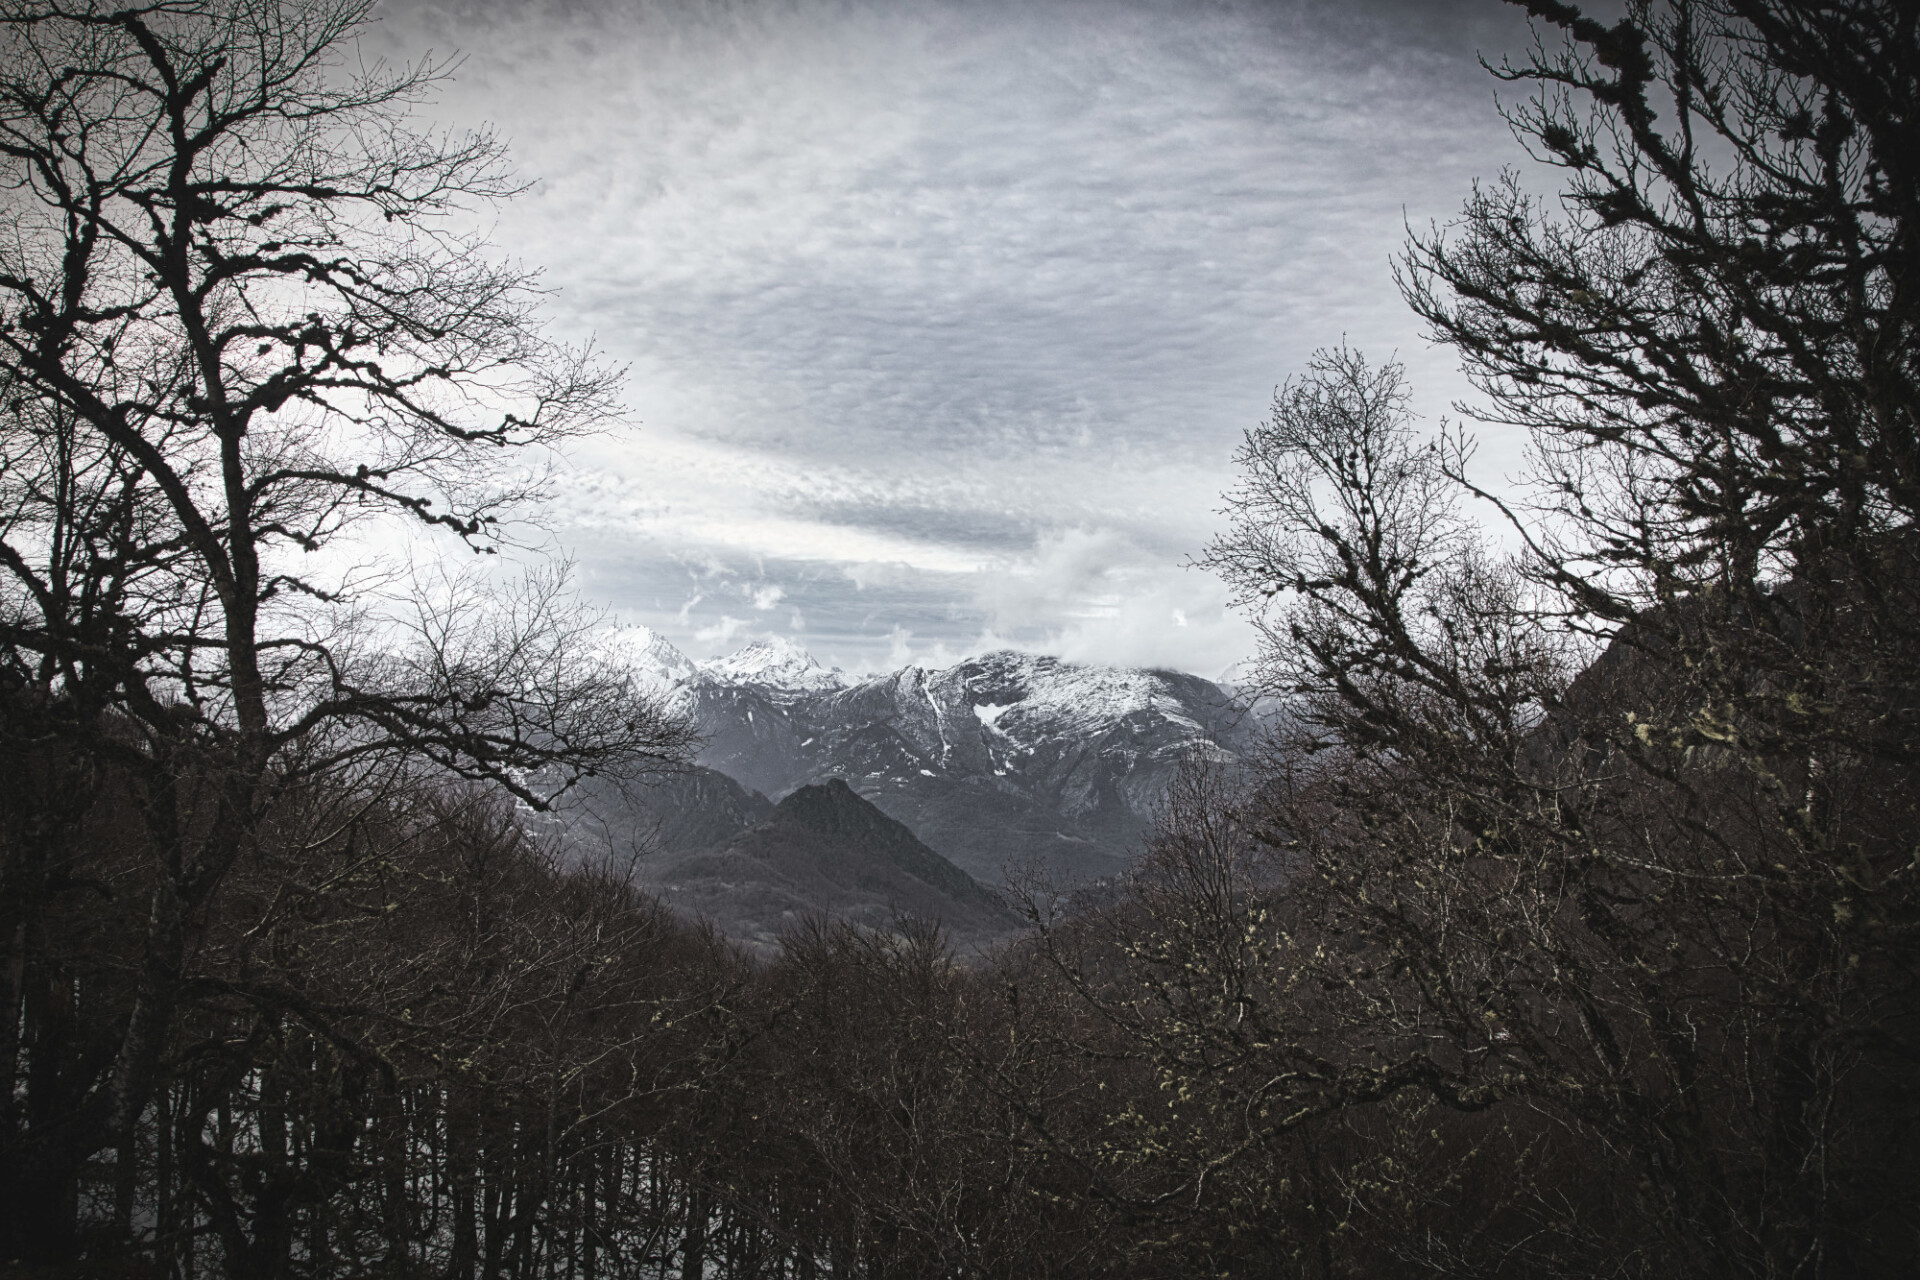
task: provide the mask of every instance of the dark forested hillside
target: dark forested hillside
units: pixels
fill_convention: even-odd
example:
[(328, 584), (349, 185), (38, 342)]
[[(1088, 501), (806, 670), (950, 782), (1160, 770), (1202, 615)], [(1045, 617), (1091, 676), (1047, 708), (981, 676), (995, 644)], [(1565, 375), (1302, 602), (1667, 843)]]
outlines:
[(691, 918), (710, 920), (722, 933), (766, 954), (777, 949), (781, 939), (815, 918), (836, 920), (882, 933), (913, 927), (911, 921), (942, 927), (952, 944), (962, 949), (1004, 940), (1022, 929), (1022, 919), (960, 869), (836, 779), (795, 789), (758, 822), (746, 823), (709, 844), (665, 849), (633, 861), (633, 880)]

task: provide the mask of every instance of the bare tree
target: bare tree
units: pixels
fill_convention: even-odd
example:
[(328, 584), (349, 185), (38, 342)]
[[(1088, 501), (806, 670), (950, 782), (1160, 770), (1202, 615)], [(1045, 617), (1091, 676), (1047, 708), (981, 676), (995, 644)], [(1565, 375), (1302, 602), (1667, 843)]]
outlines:
[[(1636, 1), (1612, 27), (1558, 2), (1525, 6), (1567, 39), (1495, 74), (1533, 92), (1506, 113), (1519, 139), (1566, 178), (1558, 205), (1530, 196), (1514, 174), (1475, 191), (1457, 222), (1413, 237), (1400, 274), (1407, 298), (1484, 394), (1477, 416), (1525, 429), (1533, 443), (1532, 483), (1515, 525), (1532, 550), (1527, 569), (1554, 587), (1570, 617), (1605, 632), (1627, 622), (1683, 645), (1682, 619), (1716, 615), (1712, 646), (1733, 660), (1700, 664), (1700, 702), (1721, 707), (1699, 723), (1672, 726), (1703, 744), (1725, 735), (1730, 708), (1748, 741), (1828, 741), (1902, 760), (1916, 751), (1913, 522), (1920, 513), (1920, 248), (1920, 175), (1913, 162), (1919, 37), (1911, 4), (1858, 0), (1815, 7), (1772, 0)], [(1799, 650), (1789, 634), (1819, 635), (1831, 627), (1851, 633), (1855, 654), (1875, 650), (1870, 686)], [(1807, 610), (1803, 625), (1777, 625), (1787, 608)], [(1873, 589), (1834, 591), (1839, 578)], [(1689, 610), (1660, 608), (1685, 596)]]
[[(0, 461), (0, 704), (7, 734), (73, 773), (64, 795), (24, 796), (5, 865), (8, 946), (22, 947), (21, 917), (58, 884), (61, 847), (102, 768), (134, 788), (153, 869), (129, 1016), (55, 1124), (9, 1128), (9, 1223), (30, 1238), (57, 1239), (61, 1214), (39, 1212), (87, 1154), (129, 1133), (143, 1110), (181, 993), (190, 934), (280, 787), (398, 752), (506, 786), (537, 806), (579, 774), (680, 753), (686, 733), (618, 672), (594, 664), (556, 580), (545, 578), (490, 612), (451, 599), (384, 633), (353, 540), (407, 525), (492, 551), (509, 516), (540, 495), (543, 451), (613, 419), (616, 371), (540, 335), (533, 277), (458, 228), (463, 208), (516, 192), (491, 134), (435, 135), (408, 123), (446, 65), (364, 66), (352, 44), (373, 0), (164, 0), (132, 6), (12, 0), (0, 8)], [(61, 978), (16, 953), (6, 1018), (12, 1024), (28, 986)], [(33, 1076), (12, 1040), (11, 1080)]]
[[(1911, 472), (1916, 422), (1912, 126), (1920, 36), (1910, 4), (1634, 3), (1613, 26), (1550, 2), (1525, 6), (1567, 39), (1495, 74), (1540, 88), (1508, 120), (1569, 182), (1558, 210), (1509, 178), (1475, 193), (1457, 225), (1414, 238), (1402, 275), (1409, 298), (1487, 396), (1481, 417), (1528, 430), (1535, 464), (1514, 499), (1474, 484), (1461, 440), (1423, 439), (1405, 415), (1399, 378), (1344, 351), (1321, 354), (1248, 440), (1232, 525), (1211, 560), (1266, 622), (1266, 675), (1311, 732), (1285, 745), (1255, 823), (1306, 869), (1274, 903), (1273, 966), (1299, 985), (1272, 1023), (1275, 1094), (1300, 1121), (1337, 1116), (1382, 1144), (1341, 1171), (1355, 1212), (1414, 1219), (1395, 1249), (1412, 1266), (1558, 1273), (1846, 1274), (1912, 1265), (1896, 1206), (1915, 1173), (1900, 1151), (1912, 1131), (1913, 881), (1916, 567)], [(1438, 1160), (1466, 1150), (1502, 1149), (1512, 1164), (1478, 1203)], [(1476, 495), (1507, 514), (1520, 553), (1497, 556), (1457, 514)], [(1370, 1103), (1338, 1084), (1398, 1078)], [(1478, 1239), (1448, 1224), (1470, 1212), (1487, 1225)]]
[(1445, 751), (1458, 736), (1482, 744), (1512, 743), (1529, 730), (1565, 681), (1569, 654), (1545, 629), (1515, 627), (1529, 602), (1525, 587), (1460, 510), (1463, 493), (1448, 471), (1444, 437), (1420, 438), (1407, 407), (1410, 392), (1399, 364), (1371, 367), (1362, 354), (1344, 347), (1314, 354), (1304, 375), (1280, 389), (1268, 421), (1248, 433), (1237, 459), (1243, 479), (1228, 496), (1231, 529), (1212, 545), (1204, 562), (1231, 586), (1236, 602), (1253, 613), (1263, 637), (1261, 677), (1269, 692), (1291, 701), (1297, 725), (1316, 725), (1353, 750), (1389, 742), (1403, 752), (1414, 721), (1422, 721), (1428, 748)]

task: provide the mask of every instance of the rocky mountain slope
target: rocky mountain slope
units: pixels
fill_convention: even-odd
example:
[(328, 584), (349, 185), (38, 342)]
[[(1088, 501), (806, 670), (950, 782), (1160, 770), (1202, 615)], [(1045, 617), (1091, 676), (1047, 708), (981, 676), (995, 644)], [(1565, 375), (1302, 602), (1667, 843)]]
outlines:
[[(978, 880), (999, 884), (1008, 873), (1036, 869), (1064, 884), (1122, 871), (1151, 824), (1154, 807), (1187, 753), (1230, 757), (1243, 747), (1247, 729), (1229, 694), (1211, 682), (1181, 673), (1099, 667), (1009, 651), (989, 653), (940, 670), (915, 666), (860, 681), (821, 667), (801, 649), (781, 641), (758, 642), (722, 659), (694, 663), (651, 632), (635, 629), (622, 635), (618, 655), (694, 718), (706, 740), (698, 762), (768, 797), (837, 777)], [(700, 819), (678, 813), (678, 797), (662, 796), (654, 822), (663, 828)]]

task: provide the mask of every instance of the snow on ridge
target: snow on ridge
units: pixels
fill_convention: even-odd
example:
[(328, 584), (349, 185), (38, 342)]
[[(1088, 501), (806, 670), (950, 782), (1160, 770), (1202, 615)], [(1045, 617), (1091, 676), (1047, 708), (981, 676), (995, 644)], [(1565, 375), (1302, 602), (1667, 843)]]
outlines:
[[(1163, 678), (1148, 670), (1078, 663), (1012, 650), (1000, 650), (966, 661), (949, 670), (953, 675), (969, 665), (1017, 672), (1027, 692), (1012, 705), (1029, 714), (1037, 713), (1079, 724), (1116, 720), (1136, 711), (1157, 710), (1163, 714), (1179, 712), (1179, 701), (1171, 696)], [(997, 720), (1004, 708), (993, 713)]]
[(696, 665), (660, 634), (644, 625), (619, 626), (599, 634), (595, 648), (598, 656), (608, 663), (628, 669), (641, 684), (664, 691), (682, 684), (696, 673)]
[(984, 728), (1004, 735), (1016, 721), (1045, 732), (1094, 730), (1140, 712), (1150, 712), (1197, 732), (1202, 730), (1162, 672), (1083, 663), (1012, 649), (993, 650), (940, 669), (913, 664), (853, 681), (837, 668), (826, 669), (800, 645), (777, 635), (754, 641), (721, 658), (691, 661), (661, 635), (643, 626), (628, 626), (603, 634), (600, 647), (608, 658), (632, 669), (642, 682), (660, 690), (689, 695), (696, 684), (746, 685), (793, 695), (826, 694), (864, 685), (892, 683), (905, 692), (915, 689), (932, 701), (932, 689), (945, 688), (965, 699)]
[(829, 691), (845, 687), (846, 682), (840, 670), (823, 668), (806, 650), (781, 637), (776, 636), (752, 642), (728, 656), (692, 664), (702, 674), (721, 683), (752, 684), (793, 691)]

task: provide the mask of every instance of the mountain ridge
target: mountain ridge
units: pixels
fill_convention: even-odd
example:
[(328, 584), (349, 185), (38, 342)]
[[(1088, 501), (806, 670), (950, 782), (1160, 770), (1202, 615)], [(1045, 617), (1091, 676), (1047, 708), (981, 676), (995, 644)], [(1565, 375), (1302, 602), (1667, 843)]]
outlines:
[(1241, 708), (1230, 692), (1200, 677), (1164, 670), (1106, 667), (1010, 650), (992, 651), (938, 669), (914, 665), (858, 679), (822, 666), (791, 641), (757, 641), (723, 658), (692, 661), (654, 633), (630, 636), (625, 648), (641, 677), (662, 690), (673, 707), (694, 720), (704, 740), (696, 761), (772, 799), (835, 776), (982, 883), (1033, 870), (1066, 883), (1119, 873), (1129, 864), (1182, 760), (1197, 751), (1219, 761), (1236, 758), (1249, 739)]

